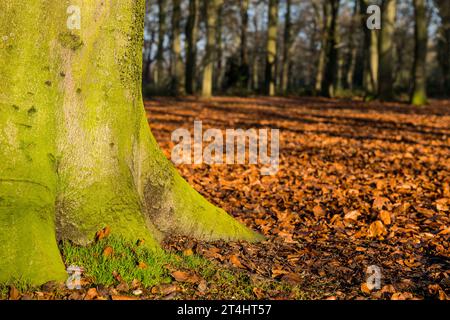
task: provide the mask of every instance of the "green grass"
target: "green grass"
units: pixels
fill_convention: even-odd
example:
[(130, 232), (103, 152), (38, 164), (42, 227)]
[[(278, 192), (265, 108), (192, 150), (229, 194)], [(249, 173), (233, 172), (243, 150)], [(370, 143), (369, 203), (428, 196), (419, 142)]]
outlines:
[[(62, 242), (59, 247), (66, 266), (76, 266), (84, 268), (83, 278), (88, 278), (90, 287), (99, 286), (109, 287), (119, 285), (116, 275), (119, 274), (122, 280), (129, 285), (136, 279), (141, 283), (142, 287), (149, 289), (156, 285), (167, 284), (173, 282), (170, 270), (178, 270), (194, 272), (207, 282), (207, 289), (204, 296), (198, 295), (197, 284), (183, 283), (178, 283), (184, 292), (181, 298), (236, 299), (257, 299), (253, 289), (258, 288), (265, 293), (264, 298), (269, 298), (273, 294), (283, 293), (294, 299), (304, 299), (304, 294), (300, 288), (289, 284), (255, 276), (243, 271), (223, 266), (197, 255), (185, 256), (181, 253), (155, 251), (128, 241), (115, 237), (110, 237), (86, 246), (77, 246), (70, 242)], [(0, 299), (8, 299), (9, 285), (13, 285), (22, 293), (39, 291), (39, 288), (33, 288), (24, 281), (16, 281), (5, 285), (0, 285)], [(113, 251), (112, 255), (106, 256), (103, 253), (106, 247), (111, 247)], [(145, 263), (146, 269), (139, 268), (139, 263)]]
[[(125, 282), (130, 283), (135, 279), (139, 280), (146, 288), (158, 284), (170, 282), (170, 276), (167, 269), (164, 266), (171, 263), (174, 259), (174, 257), (161, 251), (152, 251), (143, 246), (139, 246), (133, 243), (115, 237), (111, 237), (84, 247), (75, 245), (69, 242), (63, 242), (60, 247), (66, 266), (72, 265), (84, 268), (86, 276), (94, 283), (98, 285), (110, 286), (118, 283), (113, 274), (116, 273), (120, 275)], [(112, 247), (113, 253), (106, 258), (103, 253), (106, 247)], [(140, 262), (145, 263), (147, 267), (143, 269), (137, 267)]]

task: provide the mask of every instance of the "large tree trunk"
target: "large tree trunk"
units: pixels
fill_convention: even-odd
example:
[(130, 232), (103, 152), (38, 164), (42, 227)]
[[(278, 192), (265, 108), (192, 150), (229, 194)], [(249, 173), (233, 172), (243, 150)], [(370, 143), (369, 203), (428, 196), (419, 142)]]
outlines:
[(183, 72), (184, 70), (182, 57), (181, 52), (181, 41), (180, 37), (181, 17), (181, 0), (173, 0), (172, 26), (172, 56), (173, 60), (172, 67), (172, 90), (175, 95), (183, 95), (184, 93)]
[(277, 46), (278, 22), (278, 10), (279, 0), (269, 0), (268, 17), (267, 47), (266, 58), (265, 84), (266, 90), (266, 94), (273, 97), (276, 93), (276, 68)]
[(291, 38), (291, 25), (292, 27), (291, 18), (291, 12), (292, 0), (287, 0), (287, 4), (285, 16), (284, 44), (283, 52), (282, 71), (281, 91), (285, 94), (288, 92), (289, 81), (290, 77), (290, 60)]
[(218, 9), (221, 4), (224, 0), (205, 0), (204, 3), (206, 31), (206, 44), (204, 62), (203, 76), (202, 85), (202, 92), (201, 94), (203, 98), (210, 98), (213, 93), (214, 65), (215, 60), (216, 62), (216, 42), (217, 20)]
[(396, 18), (397, 7), (396, 0), (383, 0), (382, 9), (382, 16), (381, 18), (382, 22), (379, 45), (379, 98), (386, 101), (394, 99), (394, 94), (393, 90), (394, 82), (393, 72), (394, 66), (394, 37)]
[(415, 22), (415, 49), (414, 62), (413, 79), (414, 83), (411, 98), (411, 104), (420, 106), (427, 103), (427, 82), (426, 61), (427, 53), (428, 31), (425, 0), (414, 0)]
[(141, 83), (144, 0), (83, 1), (81, 8), (82, 25), (80, 30), (69, 30), (66, 26), (68, 4), (63, 1), (47, 1), (3, 0), (0, 4), (0, 33), (3, 37), (0, 47), (0, 146), (0, 283), (21, 278), (35, 284), (65, 279), (64, 265), (58, 251), (57, 240), (67, 239), (83, 245), (93, 241), (95, 232), (108, 225), (115, 235), (131, 240), (144, 239), (148, 247), (159, 250), (158, 242), (163, 235), (182, 234), (204, 239), (238, 239), (257, 240), (258, 236), (206, 201), (183, 180), (160, 150), (149, 129), (142, 102)]
[(189, 13), (188, 20), (186, 26), (186, 55), (185, 80), (186, 92), (189, 94), (194, 94), (196, 90), (196, 77), (197, 55), (197, 43), (198, 31), (199, 9), (199, 0), (189, 0)]

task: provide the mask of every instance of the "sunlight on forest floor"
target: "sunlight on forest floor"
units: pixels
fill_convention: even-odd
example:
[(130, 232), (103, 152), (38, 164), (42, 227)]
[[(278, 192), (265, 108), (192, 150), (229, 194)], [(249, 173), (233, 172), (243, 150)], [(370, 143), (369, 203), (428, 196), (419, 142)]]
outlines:
[[(404, 104), (322, 99), (318, 98), (239, 98), (223, 97), (207, 101), (198, 101), (192, 98), (181, 99), (157, 98), (149, 100), (146, 105), (152, 130), (168, 157), (174, 144), (170, 140), (171, 132), (180, 127), (192, 130), (194, 120), (202, 120), (204, 128), (232, 129), (280, 128), (280, 170), (276, 176), (261, 177), (257, 165), (182, 165), (178, 168), (185, 178), (204, 196), (268, 238), (267, 242), (260, 244), (206, 244), (184, 239), (174, 239), (167, 246), (180, 250), (190, 248), (208, 258), (245, 270), (251, 274), (297, 284), (306, 292), (315, 283), (325, 283), (327, 287), (320, 298), (369, 298), (378, 299), (443, 298), (450, 293), (449, 261), (450, 151), (450, 101), (433, 101), (428, 107), (416, 108)], [(381, 269), (381, 289), (371, 291), (366, 287), (367, 269), (370, 265)], [(290, 297), (287, 292), (279, 297)]]

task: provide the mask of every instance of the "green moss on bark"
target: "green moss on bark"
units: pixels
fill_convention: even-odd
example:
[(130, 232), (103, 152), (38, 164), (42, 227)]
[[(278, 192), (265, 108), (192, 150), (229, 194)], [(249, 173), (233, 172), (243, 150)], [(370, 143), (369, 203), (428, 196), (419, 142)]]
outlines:
[[(95, 233), (106, 226), (111, 228), (113, 235), (132, 241), (144, 238), (147, 247), (159, 251), (159, 240), (174, 233), (189, 235), (208, 240), (223, 239), (259, 240), (260, 237), (205, 200), (182, 179), (160, 150), (148, 127), (141, 94), (141, 51), (143, 28), (144, 1), (84, 1), (82, 7), (82, 29), (74, 33), (65, 30), (67, 3), (56, 1), (18, 1), (6, 0), (0, 3), (0, 36), (8, 34), (7, 42), (0, 45), (0, 82), (0, 233), (0, 282), (21, 278), (36, 284), (64, 278), (65, 272), (56, 244), (56, 240), (68, 240), (85, 245), (93, 241)], [(26, 5), (28, 10), (18, 10)]]

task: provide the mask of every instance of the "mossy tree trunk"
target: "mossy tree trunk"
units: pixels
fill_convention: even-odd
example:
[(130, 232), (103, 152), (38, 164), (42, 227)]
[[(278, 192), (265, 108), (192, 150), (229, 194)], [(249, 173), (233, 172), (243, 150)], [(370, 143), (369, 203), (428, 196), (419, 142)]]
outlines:
[(413, 82), (413, 90), (411, 96), (411, 103), (414, 105), (420, 106), (427, 103), (427, 78), (426, 63), (428, 39), (428, 28), (426, 12), (426, 5), (425, 0), (414, 0), (415, 22), (415, 52), (414, 57)]
[(47, 1), (3, 0), (0, 6), (0, 107), (0, 283), (20, 278), (38, 284), (51, 280), (65, 280), (65, 269), (57, 247), (57, 240), (70, 240), (79, 244), (87, 244), (93, 240), (96, 232), (106, 226), (110, 227), (113, 234), (131, 240), (144, 239), (148, 247), (159, 251), (159, 242), (164, 235), (181, 234), (207, 240), (218, 239), (235, 239), (258, 240), (259, 236), (234, 220), (231, 216), (206, 201), (184, 181), (160, 150), (149, 129), (141, 94), (142, 49), (145, 0), (73, 1), (81, 10), (81, 29), (67, 29), (67, 4), (63, 1)]
[(276, 93), (276, 69), (277, 47), (278, 25), (278, 12), (279, 0), (269, 0), (268, 15), (268, 32), (267, 30), (266, 59), (265, 82), (266, 94), (273, 97)]
[(394, 70), (394, 37), (397, 8), (396, 0), (383, 0), (381, 16), (381, 29), (379, 43), (379, 97), (381, 100), (388, 101), (394, 99), (394, 78), (393, 74)]

